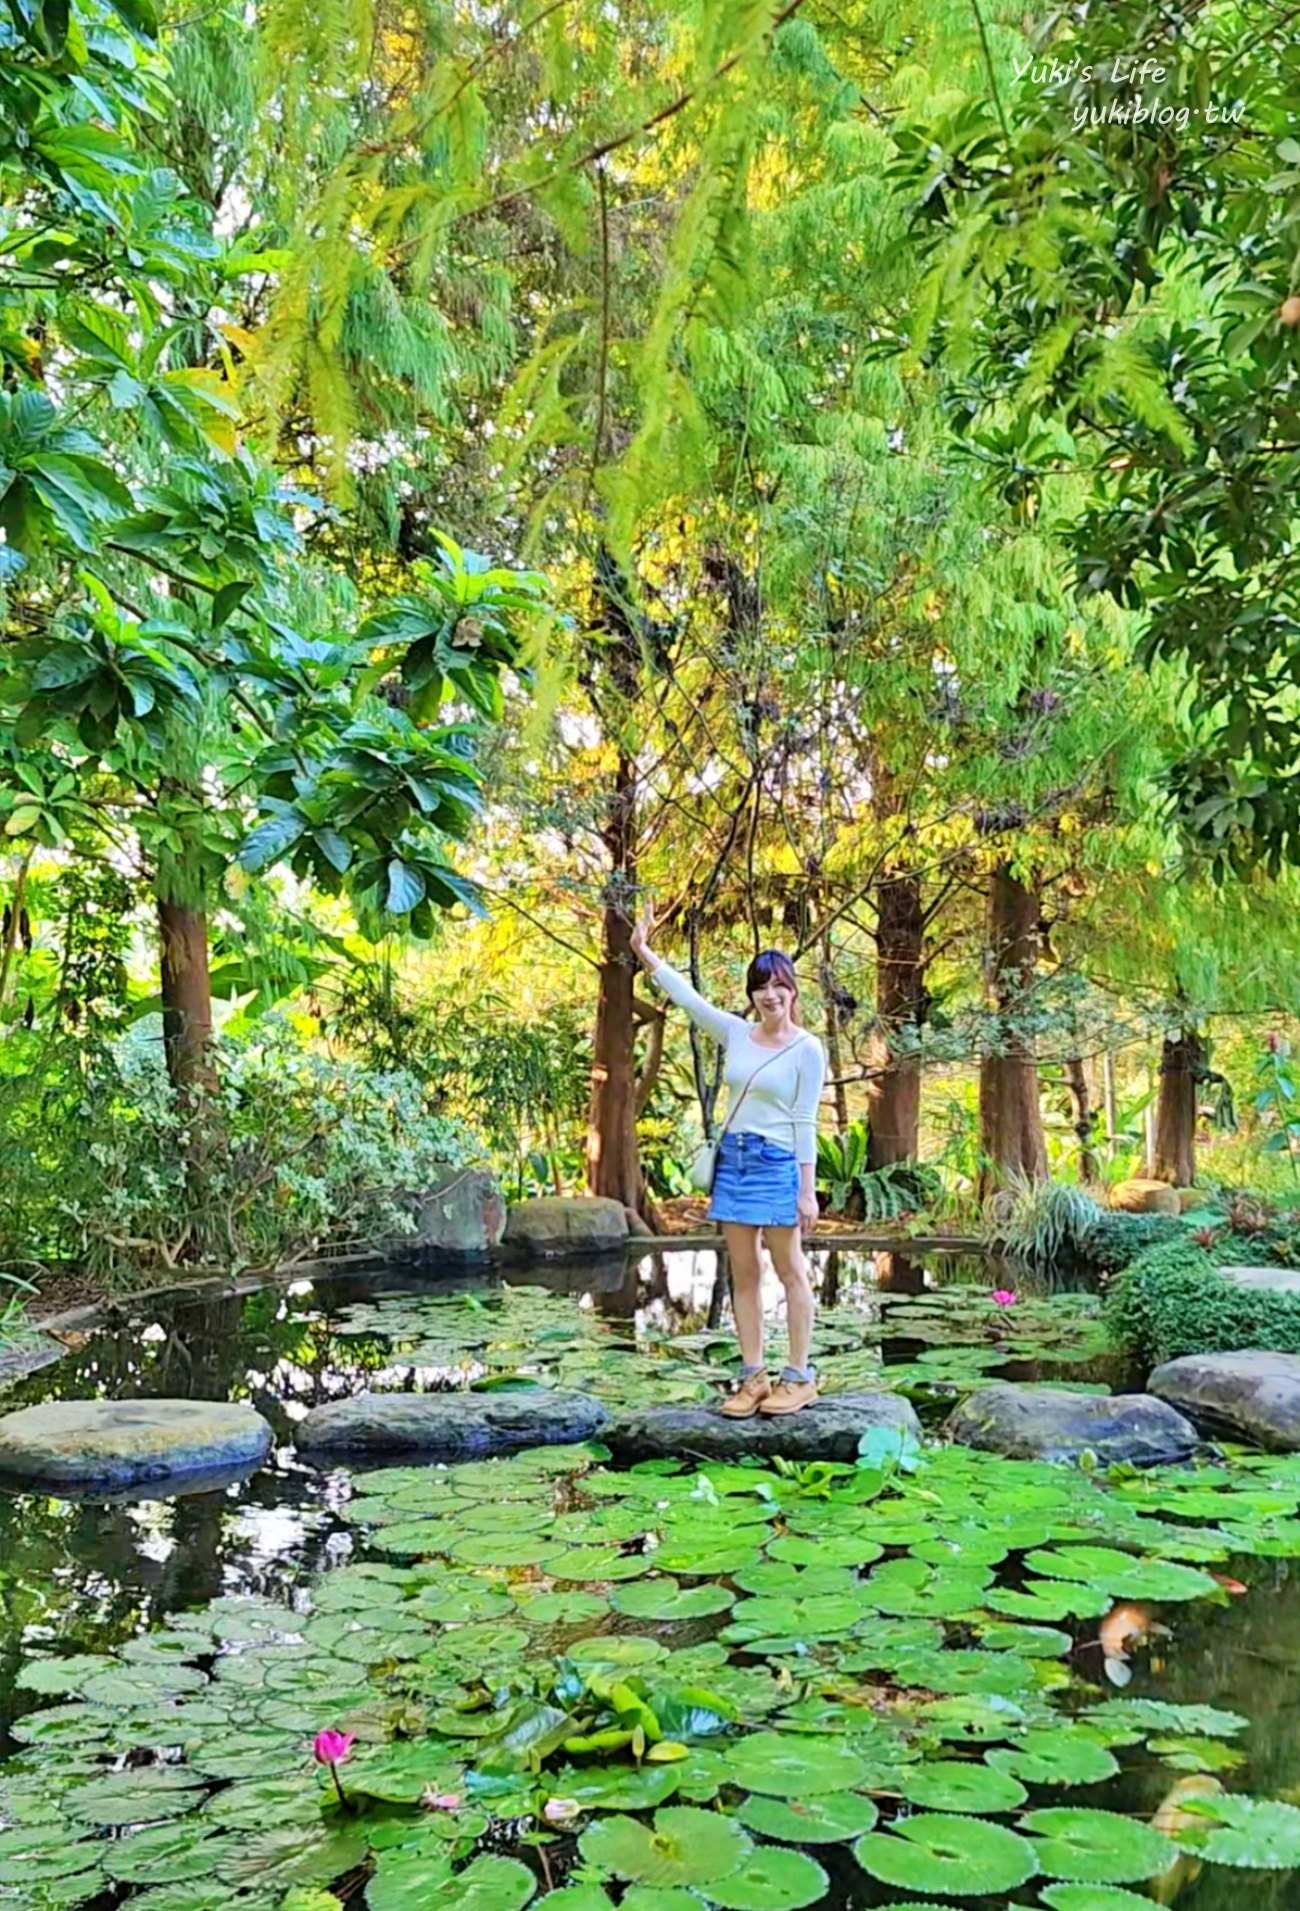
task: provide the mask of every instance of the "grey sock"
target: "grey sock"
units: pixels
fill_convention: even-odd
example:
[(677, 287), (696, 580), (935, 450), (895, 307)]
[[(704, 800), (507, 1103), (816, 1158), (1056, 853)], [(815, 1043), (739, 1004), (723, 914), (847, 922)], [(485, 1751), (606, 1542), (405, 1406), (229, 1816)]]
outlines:
[(741, 1370), (741, 1380), (746, 1380), (765, 1371), (765, 1363), (761, 1362), (754, 1365), (743, 1363)]
[(780, 1377), (782, 1381), (793, 1382), (811, 1382), (815, 1375), (815, 1370), (810, 1363), (808, 1367), (801, 1369), (788, 1364), (783, 1368)]

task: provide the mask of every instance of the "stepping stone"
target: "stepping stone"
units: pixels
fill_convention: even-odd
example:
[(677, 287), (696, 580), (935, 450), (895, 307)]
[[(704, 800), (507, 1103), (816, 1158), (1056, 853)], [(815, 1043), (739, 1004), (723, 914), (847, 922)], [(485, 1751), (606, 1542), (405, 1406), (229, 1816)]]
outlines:
[(64, 1401), (40, 1403), (0, 1418), (0, 1481), (9, 1488), (35, 1487), (78, 1492), (94, 1488), (113, 1490), (159, 1481), (183, 1481), (187, 1476), (256, 1468), (271, 1447), (273, 1436), (269, 1423), (248, 1405), (225, 1402), (141, 1399), (121, 1401)]
[(509, 1252), (540, 1259), (604, 1253), (625, 1245), (629, 1233), (627, 1217), (623, 1204), (609, 1197), (549, 1196), (525, 1200), (509, 1207), (502, 1245)]
[(799, 1461), (825, 1460), (850, 1462), (857, 1458), (860, 1440), (879, 1426), (920, 1438), (920, 1425), (911, 1403), (903, 1396), (883, 1391), (826, 1395), (794, 1416), (758, 1416), (743, 1420), (730, 1420), (708, 1406), (682, 1406), (626, 1411), (610, 1422), (601, 1437), (619, 1461), (670, 1457), (728, 1459), (743, 1456), (778, 1457)]
[(972, 1393), (951, 1416), (945, 1429), (950, 1440), (1013, 1458), (1073, 1461), (1090, 1452), (1103, 1464), (1125, 1461), (1142, 1467), (1188, 1459), (1199, 1443), (1195, 1426), (1163, 1401), (1144, 1394), (1105, 1396), (1079, 1394), (1063, 1389), (1024, 1387), (1002, 1382)]
[(1273, 1450), (1300, 1451), (1300, 1356), (1261, 1350), (1188, 1355), (1164, 1363), (1151, 1374), (1148, 1384), (1152, 1393), (1169, 1402), (1210, 1433), (1255, 1444)]
[(600, 1401), (578, 1392), (538, 1387), (526, 1391), (494, 1393), (453, 1392), (424, 1394), (365, 1393), (313, 1409), (299, 1426), (297, 1440), (300, 1451), (314, 1455), (343, 1454), (373, 1456), (408, 1453), (450, 1458), (494, 1453), (542, 1445), (575, 1443), (601, 1435), (608, 1415)]

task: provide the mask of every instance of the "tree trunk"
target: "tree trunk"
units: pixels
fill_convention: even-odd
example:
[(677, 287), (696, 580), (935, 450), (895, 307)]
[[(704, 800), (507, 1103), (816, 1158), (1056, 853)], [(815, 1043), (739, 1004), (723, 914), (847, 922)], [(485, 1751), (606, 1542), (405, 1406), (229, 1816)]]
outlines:
[(213, 1031), (206, 916), (200, 911), (158, 898), (157, 904), (160, 952), (160, 990), (163, 1007), (164, 1050), (169, 1078), (180, 1099), (192, 1100), (214, 1086), (211, 1047)]
[(869, 1119), (868, 1166), (873, 1169), (917, 1159), (921, 1077), (918, 1059), (898, 1053), (899, 1030), (920, 1025), (924, 1018), (924, 960), (925, 920), (919, 875), (887, 873), (876, 886), (877, 948), (876, 1018), (869, 1044), (868, 1115)]
[(1080, 1147), (1079, 1164), (1080, 1180), (1085, 1184), (1095, 1183), (1099, 1178), (1099, 1166), (1095, 1146), (1095, 1136), (1097, 1113), (1092, 1106), (1089, 1086), (1082, 1059), (1077, 1057), (1068, 1059), (1065, 1065), (1066, 1080), (1074, 1103), (1074, 1131)]
[(1005, 1185), (1014, 1175), (1043, 1180), (1047, 1174), (1046, 1150), (1040, 1110), (1038, 1075), (1032, 1044), (1017, 1027), (1016, 1019), (1033, 984), (1040, 945), (1038, 895), (1001, 864), (991, 873), (987, 917), (986, 983), (989, 1005), (996, 1017), (996, 1051), (983, 1054), (980, 1065), (979, 1109), (982, 1164), (979, 1191), (982, 1199)]
[(1108, 1051), (1102, 1056), (1103, 1084), (1103, 1096), (1108, 1157), (1113, 1158), (1117, 1127), (1117, 1099), (1113, 1055)]
[(1196, 1171), (1195, 1146), (1198, 1083), (1205, 1067), (1205, 1047), (1196, 1029), (1185, 1029), (1163, 1041), (1155, 1125), (1155, 1138), (1151, 1165), (1153, 1178), (1181, 1187), (1194, 1185)]
[(631, 947), (631, 924), (628, 900), (635, 892), (635, 765), (620, 753), (603, 836), (609, 856), (608, 886), (602, 925), (602, 944), (588, 1117), (587, 1176), (591, 1194), (609, 1197), (642, 1213), (644, 1208), (644, 1185), (639, 1163), (636, 1130), (638, 1088), (635, 1066), (635, 1042), (638, 1020), (634, 997), (637, 963)]
[(837, 1135), (846, 1133), (849, 1123), (847, 1089), (843, 1076), (843, 1056), (840, 1038), (841, 1022), (839, 1005), (829, 985), (834, 976), (832, 943), (829, 931), (821, 938), (821, 955), (824, 990), (827, 1061), (834, 1103)]

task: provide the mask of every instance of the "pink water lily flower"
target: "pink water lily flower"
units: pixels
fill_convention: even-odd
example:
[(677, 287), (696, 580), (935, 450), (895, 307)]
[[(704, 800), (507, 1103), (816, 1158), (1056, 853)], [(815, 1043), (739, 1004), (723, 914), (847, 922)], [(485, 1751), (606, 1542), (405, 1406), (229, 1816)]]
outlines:
[(543, 1808), (543, 1816), (547, 1823), (558, 1825), (568, 1824), (580, 1815), (582, 1807), (577, 1800), (555, 1797), (547, 1800)]
[(313, 1751), (316, 1762), (333, 1767), (344, 1762), (349, 1758), (357, 1735), (328, 1729), (319, 1733), (314, 1740)]
[(462, 1803), (461, 1795), (450, 1793), (436, 1793), (427, 1787), (421, 1798), (421, 1804), (428, 1810), (457, 1811)]
[(356, 1735), (328, 1729), (317, 1734), (313, 1744), (313, 1753), (316, 1761), (329, 1769), (340, 1804), (346, 1809), (349, 1805), (339, 1776), (339, 1766), (350, 1757)]
[(1016, 1304), (1018, 1297), (1015, 1291), (1003, 1289), (992, 1290), (991, 1296), (992, 1302), (998, 1307), (1008, 1307)]

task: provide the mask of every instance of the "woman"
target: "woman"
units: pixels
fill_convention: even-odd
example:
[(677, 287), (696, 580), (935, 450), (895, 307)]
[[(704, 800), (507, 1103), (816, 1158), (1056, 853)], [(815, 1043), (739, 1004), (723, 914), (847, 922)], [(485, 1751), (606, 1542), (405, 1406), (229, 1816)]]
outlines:
[[(814, 1301), (801, 1241), (801, 1226), (813, 1226), (818, 1215), (815, 1187), (816, 1127), (826, 1062), (820, 1041), (798, 1024), (798, 984), (789, 958), (777, 951), (762, 952), (749, 966), (745, 988), (759, 1023), (714, 1007), (647, 945), (654, 918), (649, 908), (630, 938), (634, 951), (660, 987), (700, 1027), (724, 1045), (730, 1108), (718, 1148), (709, 1217), (721, 1223), (731, 1270), (735, 1320), (743, 1364), (739, 1384), (719, 1410), (733, 1418), (796, 1413), (817, 1399), (816, 1377), (810, 1362)], [(774, 1385), (764, 1364), (760, 1247), (765, 1241), (786, 1296), (789, 1361)]]

